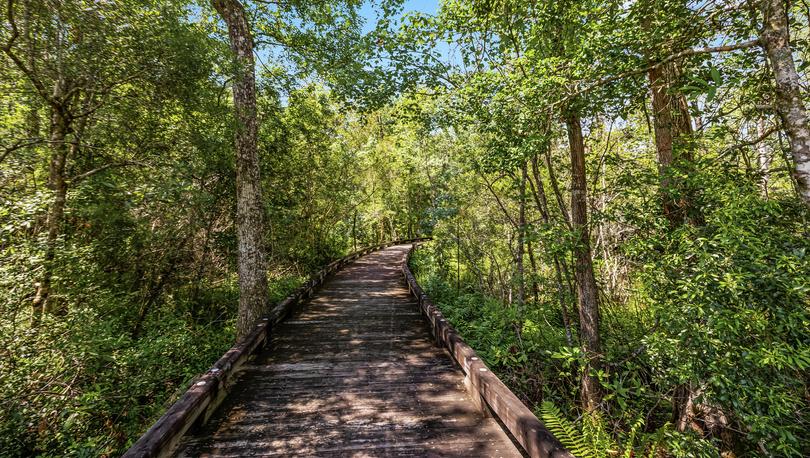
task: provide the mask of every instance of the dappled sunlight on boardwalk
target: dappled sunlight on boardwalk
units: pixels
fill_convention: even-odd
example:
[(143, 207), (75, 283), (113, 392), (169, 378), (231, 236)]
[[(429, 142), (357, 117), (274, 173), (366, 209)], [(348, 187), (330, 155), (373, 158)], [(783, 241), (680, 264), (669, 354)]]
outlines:
[(463, 375), (453, 364), (445, 352), (434, 345), (427, 326), (402, 281), (400, 266), (408, 250), (408, 246), (396, 246), (366, 256), (347, 266), (324, 285), (300, 313), (280, 325), (274, 332), (269, 347), (246, 367), (229, 397), (206, 426), (183, 440), (178, 456), (469, 456), (517, 457), (521, 455), (498, 424), (478, 411), (462, 386)]

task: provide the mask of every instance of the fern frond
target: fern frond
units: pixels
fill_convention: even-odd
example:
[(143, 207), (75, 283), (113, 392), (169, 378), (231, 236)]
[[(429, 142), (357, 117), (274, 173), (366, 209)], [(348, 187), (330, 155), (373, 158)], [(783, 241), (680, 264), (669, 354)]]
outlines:
[(599, 458), (603, 458), (618, 454), (618, 445), (607, 430), (603, 419), (599, 411), (593, 411), (584, 415), (582, 426), (582, 434), (587, 444), (588, 443), (593, 455)]
[(631, 458), (634, 454), (634, 449), (637, 435), (639, 430), (643, 428), (645, 421), (644, 417), (642, 414), (631, 427), (627, 438), (624, 445), (624, 458)]
[(560, 442), (565, 447), (578, 458), (596, 458), (581, 432), (577, 430), (573, 422), (563, 417), (561, 412), (553, 403), (546, 401), (541, 405), (541, 417), (549, 430)]

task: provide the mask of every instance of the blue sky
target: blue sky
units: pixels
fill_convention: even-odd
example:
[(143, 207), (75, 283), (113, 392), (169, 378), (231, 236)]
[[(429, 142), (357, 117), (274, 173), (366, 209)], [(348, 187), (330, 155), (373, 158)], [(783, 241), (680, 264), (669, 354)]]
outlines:
[[(400, 19), (409, 13), (418, 12), (433, 15), (438, 14), (440, 0), (405, 0), (402, 6), (402, 14), (394, 19)], [(374, 5), (374, 0), (365, 0), (360, 10), (360, 15), (366, 20), (362, 32), (367, 33), (373, 30), (378, 19), (379, 13)], [(260, 48), (256, 51), (260, 61), (271, 61), (280, 57), (273, 57), (273, 46), (265, 46)], [(447, 55), (449, 48), (445, 43), (437, 48), (442, 55)]]
[[(408, 13), (419, 12), (431, 15), (436, 15), (438, 13), (441, 0), (405, 0), (402, 6), (402, 13), (397, 19), (407, 15)], [(365, 22), (363, 31), (367, 33), (371, 31), (379, 18), (377, 12), (372, 4), (374, 0), (366, 0), (360, 10), (361, 17), (365, 18)], [(445, 42), (438, 42), (435, 50), (444, 61), (451, 62), (455, 61), (450, 44)]]
[[(410, 13), (417, 12), (432, 15), (438, 14), (439, 6), (441, 0), (405, 0), (402, 5), (401, 14), (393, 19), (391, 26), (397, 29), (399, 20)], [(264, 63), (282, 63), (286, 61), (282, 54), (277, 54), (278, 48), (273, 45), (257, 47), (257, 70), (261, 72)], [(361, 16), (366, 20), (363, 28), (363, 32), (367, 33), (373, 30), (379, 18), (380, 13), (374, 4), (375, 0), (364, 0), (363, 4), (359, 11)], [(445, 60), (451, 61), (451, 49), (448, 43), (439, 42), (435, 49), (441, 58)], [(283, 95), (281, 99), (286, 99)]]
[[(408, 0), (404, 2), (403, 9), (403, 14), (407, 14), (409, 12), (420, 12), (430, 14), (435, 14), (438, 12), (439, 4), (439, 0)], [(377, 19), (376, 13), (372, 5), (367, 1), (360, 10), (361, 14), (366, 20), (366, 31), (370, 30)]]

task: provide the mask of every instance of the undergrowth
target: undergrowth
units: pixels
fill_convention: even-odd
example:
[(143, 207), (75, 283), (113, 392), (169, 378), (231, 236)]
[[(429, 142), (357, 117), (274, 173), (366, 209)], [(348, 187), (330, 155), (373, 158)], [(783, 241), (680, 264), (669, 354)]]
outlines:
[[(138, 305), (133, 298), (97, 288), (79, 307), (72, 307), (68, 315), (45, 315), (37, 328), (30, 328), (27, 313), (4, 313), (0, 319), (0, 413), (0, 457), (40, 456), (45, 457), (70, 456), (79, 457), (118, 456), (151, 425), (185, 391), (191, 380), (206, 370), (233, 344), (236, 296), (235, 285), (227, 284), (219, 287), (211, 287), (198, 294), (196, 303), (190, 303), (181, 290), (172, 295), (148, 316), (139, 335), (135, 336), (126, 311)], [(297, 276), (287, 276), (271, 281), (271, 297), (277, 301), (293, 290), (302, 280)]]

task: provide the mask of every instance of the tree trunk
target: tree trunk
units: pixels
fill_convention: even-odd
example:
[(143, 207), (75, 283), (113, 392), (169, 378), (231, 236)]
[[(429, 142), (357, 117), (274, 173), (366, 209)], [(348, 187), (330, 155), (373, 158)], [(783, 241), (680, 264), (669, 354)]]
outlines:
[(357, 236), (356, 232), (357, 220), (357, 210), (355, 209), (353, 217), (352, 230), (353, 248), (353, 252), (357, 252)]
[(655, 139), (661, 184), (662, 205), (664, 214), (673, 226), (681, 225), (687, 216), (690, 204), (686, 198), (682, 197), (677, 201), (673, 195), (674, 188), (679, 187), (672, 180), (670, 173), (671, 167), (681, 160), (689, 162), (692, 158), (688, 148), (683, 148), (683, 136), (693, 133), (687, 103), (682, 95), (671, 95), (669, 92), (676, 68), (672, 63), (648, 70), (648, 75), (651, 89)]
[(235, 56), (237, 64), (233, 87), (234, 108), (237, 122), (235, 143), (236, 149), (238, 267), (240, 297), (236, 328), (238, 338), (247, 335), (267, 308), (268, 294), (264, 247), (264, 219), (257, 142), (258, 126), (256, 100), (255, 68), (253, 52), (253, 40), (243, 5), (237, 0), (214, 0), (213, 5), (226, 24), (228, 29), (231, 49)]
[[(22, 25), (25, 44), (25, 53), (27, 57), (27, 64), (29, 69), (35, 74), (37, 73), (36, 62), (37, 54), (36, 43), (37, 35), (36, 30), (32, 30), (33, 26), (31, 6), (28, 1), (22, 3), (24, 8)], [(27, 98), (28, 110), (26, 114), (26, 128), (28, 137), (33, 140), (39, 138), (41, 126), (39, 110), (41, 106), (41, 98), (33, 87)]]
[(760, 141), (756, 144), (757, 161), (760, 177), (760, 188), (763, 197), (767, 199), (769, 196), (770, 171), (771, 157), (765, 142), (761, 139), (766, 135), (765, 118), (758, 118), (756, 129), (757, 137)]
[(549, 174), (549, 178), (550, 184), (565, 224), (570, 228), (571, 226), (571, 217), (564, 203), (564, 200), (555, 173), (551, 156), (551, 148), (545, 148), (544, 157), (547, 170)]
[(536, 306), (539, 296), (539, 287), (537, 282), (538, 274), (538, 266), (534, 254), (534, 248), (532, 244), (530, 239), (526, 239), (526, 248), (530, 263), (531, 268), (531, 272), (530, 281), (533, 302)]
[(673, 123), (667, 84), (661, 67), (649, 69), (648, 74), (652, 96), (652, 107), (653, 111), (655, 140), (659, 170), (663, 172), (667, 168), (673, 163)]
[[(65, 171), (68, 153), (68, 145), (66, 139), (69, 129), (69, 120), (60, 109), (52, 108), (50, 140), (51, 158), (49, 169), (48, 187), (53, 191), (53, 198), (49, 208), (47, 221), (48, 229), (42, 275), (38, 283), (35, 297), (32, 304), (33, 311), (32, 324), (37, 324), (41, 318), (42, 312), (53, 310), (53, 299), (51, 295), (52, 281), (58, 241), (62, 228), (67, 195), (67, 183), (65, 177)], [(59, 87), (54, 91), (60, 91)]]
[(456, 253), (456, 296), (458, 297), (460, 294), (460, 266), (461, 262), (460, 251), (460, 226), (459, 221), (460, 215), (456, 215), (455, 222), (455, 231)]
[[(565, 329), (566, 337), (566, 341), (569, 347), (573, 346), (573, 337), (567, 304), (567, 296), (573, 297), (571, 290), (566, 293), (563, 280), (561, 263), (557, 254), (553, 255), (558, 293), (558, 299), (560, 304), (562, 319)], [(550, 225), (550, 213), (548, 207), (548, 201), (543, 183), (539, 171), (536, 154), (532, 159), (532, 174), (536, 183), (536, 189), (531, 180), (529, 180), (536, 204), (543, 220), (546, 225)], [(535, 289), (538, 284), (535, 283)], [(566, 276), (568, 274), (566, 269)]]
[(598, 293), (591, 256), (587, 210), (587, 189), (584, 141), (580, 119), (574, 114), (569, 114), (566, 119), (571, 160), (572, 183), (571, 188), (571, 220), (575, 238), (574, 258), (580, 321), (581, 343), (588, 362), (583, 369), (581, 392), (583, 407), (586, 411), (593, 411), (597, 408), (601, 398), (599, 383), (593, 372), (600, 367), (601, 354), (599, 327), (599, 314)]
[(776, 93), (776, 107), (788, 137), (794, 168), (793, 172), (801, 199), (810, 208), (810, 121), (802, 99), (800, 83), (790, 47), (787, 10), (784, 0), (762, 0), (762, 6), (764, 23), (761, 44), (765, 51), (773, 69)]
[(525, 297), (525, 273), (524, 262), (526, 223), (526, 194), (527, 166), (524, 161), (521, 168), (521, 175), (519, 195), (518, 236), (516, 254), (515, 259), (517, 275), (517, 304), (522, 314), (522, 309)]

